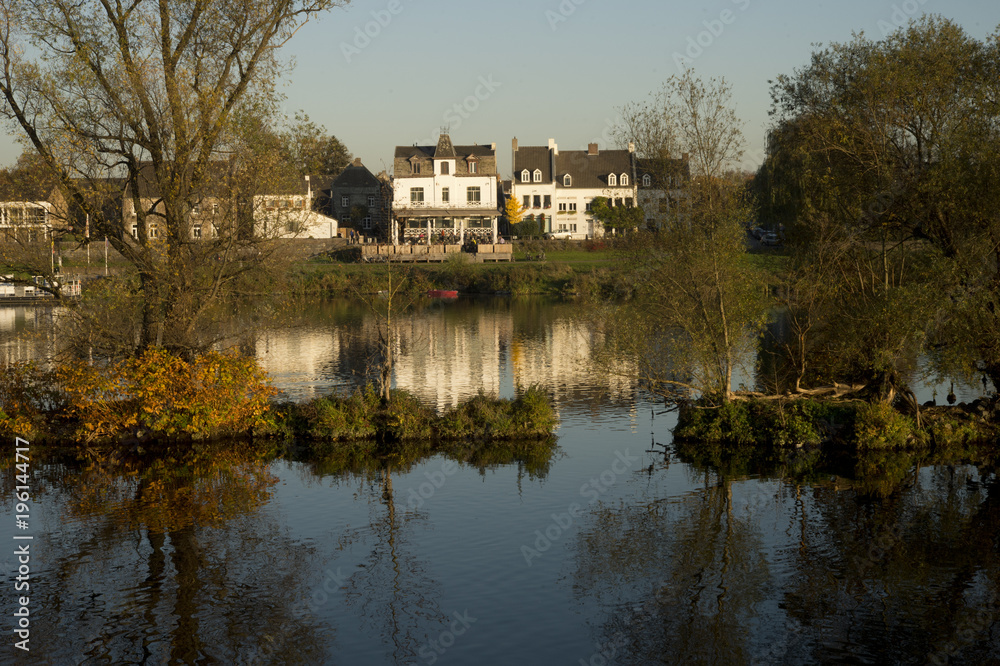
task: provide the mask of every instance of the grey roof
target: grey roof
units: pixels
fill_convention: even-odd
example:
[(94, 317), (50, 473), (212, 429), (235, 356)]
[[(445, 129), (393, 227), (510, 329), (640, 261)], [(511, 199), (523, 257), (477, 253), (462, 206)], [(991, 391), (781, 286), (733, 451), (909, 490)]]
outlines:
[(449, 135), (447, 134), (440, 134), (434, 155), (435, 158), (455, 158), (456, 154)]
[(514, 152), (513, 177), (515, 182), (521, 182), (520, 177), (523, 170), (527, 169), (532, 176), (529, 181), (533, 182), (533, 174), (536, 169), (540, 169), (542, 173), (542, 183), (551, 183), (553, 178), (551, 165), (550, 150), (547, 146), (523, 146)]
[[(396, 146), (394, 158), (397, 159), (401, 158), (406, 159), (414, 156), (421, 159), (433, 159), (438, 146)], [(459, 146), (453, 146), (456, 158), (462, 159), (472, 156), (481, 158), (495, 155), (494, 149), (489, 145), (461, 145)]]
[(648, 158), (638, 158), (636, 162), (636, 172), (639, 186), (643, 186), (641, 180), (644, 174), (649, 174), (653, 180), (651, 187), (655, 188), (660, 186), (660, 182), (667, 176), (675, 177), (679, 176), (684, 180), (690, 179), (690, 164), (688, 160), (682, 158), (670, 159)]
[(332, 189), (347, 188), (376, 187), (380, 187), (380, 181), (365, 166), (352, 164), (346, 167), (332, 182), (329, 187)]
[(568, 173), (571, 177), (571, 188), (599, 188), (608, 187), (608, 174), (615, 173), (618, 177), (622, 174), (628, 175), (630, 179), (634, 178), (633, 163), (633, 154), (627, 150), (616, 149), (599, 151), (597, 155), (589, 155), (587, 150), (571, 151), (560, 151), (556, 157), (556, 181), (558, 186), (563, 187), (563, 177)]

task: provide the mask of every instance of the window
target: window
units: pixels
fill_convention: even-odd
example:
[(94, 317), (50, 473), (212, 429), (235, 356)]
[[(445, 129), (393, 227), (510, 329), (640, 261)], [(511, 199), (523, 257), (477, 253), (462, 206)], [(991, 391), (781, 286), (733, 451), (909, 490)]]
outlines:
[(591, 212), (592, 210), (592, 200), (591, 202), (587, 202), (585, 205), (585, 211), (587, 212)]
[(565, 174), (563, 178), (563, 183), (564, 187), (571, 187), (572, 185), (572, 179), (571, 175), (567, 174)]
[(576, 202), (573, 202), (569, 203), (569, 211), (572, 212), (576, 212), (577, 210), (577, 204)]
[(441, 201), (444, 203), (450, 203), (450, 192), (448, 187), (443, 187), (441, 191)]
[(479, 203), (481, 200), (481, 194), (480, 187), (467, 187), (467, 203)]
[(473, 161), (472, 160), (469, 164), (469, 173), (473, 174), (477, 173), (477, 162)]
[(372, 228), (371, 227), (371, 217), (366, 216), (362, 221), (362, 228), (367, 230)]
[(608, 179), (608, 185), (611, 186), (617, 186), (617, 179), (616, 175), (612, 173), (613, 174), (609, 174)]
[(533, 182), (538, 183), (542, 182), (542, 174), (540, 170), (541, 169), (536, 169), (533, 174)]
[(551, 208), (551, 195), (544, 195), (544, 207), (547, 208)]
[(530, 175), (528, 171), (526, 169), (521, 172), (521, 182), (524, 183), (528, 183), (530, 179)]
[(566, 212), (567, 208), (567, 204), (565, 203), (560, 203), (559, 202), (558, 207), (559, 212)]
[(133, 224), (132, 227), (132, 234), (133, 238), (138, 239), (138, 224)]
[(148, 234), (149, 238), (158, 238), (158, 228), (157, 224), (153, 223), (148, 225)]
[(219, 212), (219, 204), (217, 203), (213, 203), (212, 206), (212, 214), (213, 216), (217, 216)]
[(531, 199), (530, 195), (524, 195), (523, 198), (523, 207), (525, 208), (529, 208), (530, 206), (530, 199)]
[(446, 162), (441, 162), (440, 167), (440, 175), (449, 175), (450, 163)]
[(541, 196), (539, 195), (534, 195), (533, 198), (533, 207), (536, 208), (540, 208), (541, 206)]
[(367, 199), (368, 201), (368, 205), (370, 208), (375, 206), (376, 202), (376, 197), (373, 195), (369, 195)]
[(410, 199), (411, 203), (422, 203), (424, 200), (424, 190), (421, 186), (417, 188), (410, 188)]
[(411, 164), (411, 168), (412, 174), (420, 174), (421, 172), (420, 164), (417, 162), (412, 162)]
[(192, 237), (196, 239), (202, 238), (202, 226), (199, 224), (197, 224), (192, 226)]
[(192, 215), (199, 215), (201, 211), (201, 207), (200, 204), (195, 204), (192, 208)]
[(348, 208), (350, 205), (350, 197), (346, 195), (343, 195), (341, 201), (341, 207), (344, 208)]
[(642, 182), (644, 187), (650, 187), (651, 185), (651, 176), (648, 174), (644, 174), (643, 177)]
[(621, 186), (628, 186), (629, 184), (629, 179), (628, 175), (623, 173), (620, 177), (619, 180)]

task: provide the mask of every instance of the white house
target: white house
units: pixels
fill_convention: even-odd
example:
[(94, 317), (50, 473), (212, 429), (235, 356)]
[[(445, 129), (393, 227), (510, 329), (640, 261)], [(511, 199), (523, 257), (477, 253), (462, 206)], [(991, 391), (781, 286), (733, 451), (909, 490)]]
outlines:
[(601, 151), (596, 143), (589, 144), (588, 150), (560, 151), (555, 141), (550, 138), (547, 146), (519, 146), (516, 137), (512, 142), (512, 161), (513, 167), (512, 194), (524, 207), (524, 218), (541, 221), (541, 231), (548, 233), (566, 234), (571, 238), (581, 239), (601, 237), (604, 233), (603, 225), (590, 214), (592, 202), (597, 197), (606, 197), (615, 205), (634, 206), (636, 201), (636, 162), (634, 148)]
[(393, 212), (404, 240), (436, 241), (440, 238), (463, 243), (470, 237), (488, 243), (496, 242), (500, 211), (496, 159), (496, 144), (453, 146), (449, 135), (441, 134), (436, 146), (397, 146), (394, 155)]

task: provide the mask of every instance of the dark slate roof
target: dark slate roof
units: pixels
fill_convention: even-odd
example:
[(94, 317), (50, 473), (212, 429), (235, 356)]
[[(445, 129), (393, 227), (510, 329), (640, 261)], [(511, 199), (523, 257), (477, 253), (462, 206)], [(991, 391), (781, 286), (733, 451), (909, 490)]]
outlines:
[(434, 155), (435, 158), (455, 158), (456, 154), (449, 135), (447, 134), (440, 134)]
[(642, 186), (642, 176), (648, 174), (653, 178), (652, 187), (658, 187), (661, 179), (665, 176), (680, 176), (685, 180), (690, 180), (690, 167), (689, 160), (678, 159), (641, 158), (636, 160), (637, 185)]
[(629, 175), (631, 187), (633, 177), (632, 154), (627, 150), (600, 150), (597, 155), (589, 155), (587, 150), (569, 151), (560, 151), (556, 157), (556, 184), (561, 187), (564, 175), (568, 173), (571, 177), (571, 188), (599, 188), (608, 187), (608, 174), (613, 173), (619, 176), (623, 173)]
[[(136, 175), (140, 199), (155, 199), (160, 197), (159, 185), (156, 181), (152, 162), (145, 162), (140, 164), (139, 171)], [(203, 184), (203, 196), (213, 191), (222, 192), (229, 173), (229, 162), (221, 161), (211, 162)]]
[(540, 169), (542, 173), (542, 183), (551, 183), (553, 177), (551, 171), (550, 149), (545, 146), (523, 146), (514, 152), (513, 177), (516, 182), (520, 182), (521, 174), (525, 168), (532, 175), (528, 182), (533, 182), (533, 174), (536, 169)]
[[(401, 158), (407, 159), (413, 156), (423, 159), (433, 159), (438, 146), (396, 146), (394, 158), (397, 159)], [(454, 146), (455, 157), (462, 159), (466, 158), (470, 156), (475, 156), (480, 158), (494, 155), (495, 151), (490, 145), (461, 145), (459, 146)]]
[(329, 187), (332, 189), (347, 188), (376, 187), (380, 187), (380, 182), (365, 166), (352, 164), (348, 166), (334, 179)]

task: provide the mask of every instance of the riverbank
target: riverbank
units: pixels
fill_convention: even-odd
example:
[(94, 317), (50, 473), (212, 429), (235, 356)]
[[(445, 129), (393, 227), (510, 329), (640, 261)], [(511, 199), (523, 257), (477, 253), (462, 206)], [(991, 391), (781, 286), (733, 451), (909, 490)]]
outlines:
[(460, 253), (450, 255), (446, 261), (434, 264), (363, 264), (338, 261), (337, 256), (316, 258), (295, 264), (285, 279), (284, 290), (292, 295), (354, 296), (362, 275), (368, 283), (391, 271), (407, 277), (429, 289), (455, 290), (469, 294), (493, 294), (604, 297), (619, 295), (627, 289), (613, 269), (612, 256), (604, 245), (571, 245), (558, 241), (540, 241), (533, 244), (519, 244), (514, 247), (514, 262), (474, 263), (467, 255)]
[(896, 450), (938, 448), (995, 443), (1000, 435), (1000, 400), (996, 396), (953, 406), (926, 406), (907, 414), (886, 403), (871, 403), (856, 399), (797, 398), (778, 396), (771, 398), (752, 397), (734, 400), (719, 406), (700, 400), (681, 405), (674, 437), (681, 441), (698, 441), (735, 447), (769, 445), (797, 447), (825, 445), (848, 450)]
[(100, 367), (78, 361), (64, 362), (49, 372), (29, 363), (7, 364), (0, 378), (0, 434), (54, 446), (137, 445), (154, 441), (199, 441), (229, 438), (267, 438), (321, 442), (371, 440), (389, 444), (418, 440), (445, 441), (475, 440), (484, 441), (549, 439), (559, 422), (548, 395), (537, 386), (520, 390), (512, 400), (480, 393), (439, 415), (406, 391), (394, 390), (385, 401), (370, 384), (347, 394), (328, 395), (303, 404), (273, 402), (277, 392), (256, 360), (233, 353), (209, 352), (188, 361), (160, 349), (150, 349), (140, 356)]

